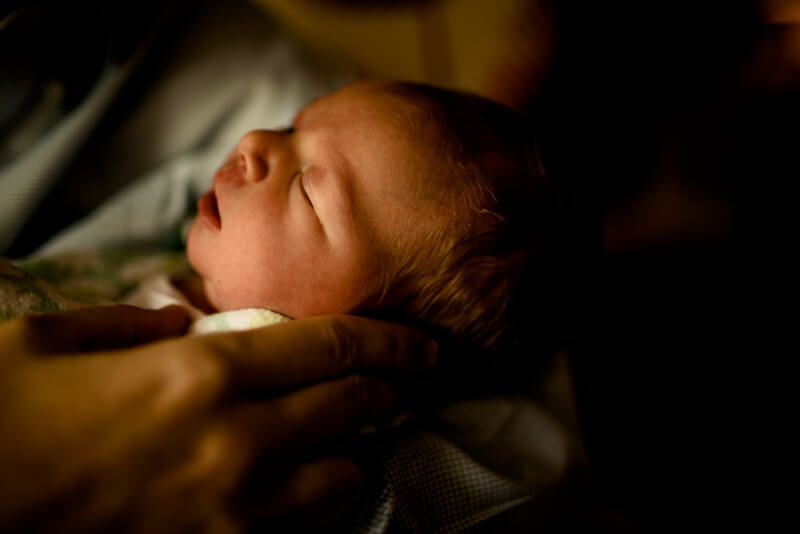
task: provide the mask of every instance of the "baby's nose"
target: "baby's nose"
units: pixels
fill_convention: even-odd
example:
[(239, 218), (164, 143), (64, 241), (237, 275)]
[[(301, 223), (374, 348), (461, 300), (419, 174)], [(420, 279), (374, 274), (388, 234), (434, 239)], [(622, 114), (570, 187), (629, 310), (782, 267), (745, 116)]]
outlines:
[(244, 135), (240, 141), (238, 148), (239, 165), (241, 166), (244, 178), (246, 181), (254, 183), (266, 178), (269, 172), (269, 154), (271, 149), (270, 144), (270, 132), (263, 130), (253, 130)]

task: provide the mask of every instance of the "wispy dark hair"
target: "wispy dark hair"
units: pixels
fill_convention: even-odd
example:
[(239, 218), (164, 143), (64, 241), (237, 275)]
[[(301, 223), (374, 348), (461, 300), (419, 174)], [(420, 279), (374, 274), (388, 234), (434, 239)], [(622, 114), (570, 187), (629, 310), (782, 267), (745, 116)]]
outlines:
[(533, 135), (527, 123), (511, 109), (471, 94), (444, 90), (420, 84), (391, 84), (388, 90), (414, 104), (421, 134), (429, 141), (425, 144), (443, 164), (438, 167), (449, 171), (455, 184), (451, 206), (442, 207), (463, 214), (445, 228), (438, 228), (424, 240), (427, 248), (403, 258), (397, 269), (389, 273), (387, 285), (376, 306), (379, 316), (416, 325), (435, 334), (447, 353), (457, 356), (460, 366), (472, 362), (486, 368), (487, 361), (492, 366), (515, 354), (548, 351), (552, 349), (552, 304), (557, 283), (557, 235), (561, 208), (555, 187), (540, 164)]

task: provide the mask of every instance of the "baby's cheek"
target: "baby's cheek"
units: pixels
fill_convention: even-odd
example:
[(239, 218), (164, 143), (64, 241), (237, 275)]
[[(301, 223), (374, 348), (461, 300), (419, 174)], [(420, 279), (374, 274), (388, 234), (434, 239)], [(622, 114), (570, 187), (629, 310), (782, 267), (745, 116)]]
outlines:
[(305, 279), (299, 277), (298, 291), (302, 289), (304, 297), (297, 305), (299, 310), (296, 317), (328, 314), (349, 313), (360, 309), (374, 292), (378, 292), (379, 278), (370, 274), (368, 270), (352, 264), (336, 265), (325, 271), (309, 271)]
[(202, 240), (199, 234), (198, 222), (196, 219), (192, 224), (188, 233), (186, 249), (187, 258), (191, 266), (198, 274), (202, 274), (208, 270), (203, 259), (203, 253)]

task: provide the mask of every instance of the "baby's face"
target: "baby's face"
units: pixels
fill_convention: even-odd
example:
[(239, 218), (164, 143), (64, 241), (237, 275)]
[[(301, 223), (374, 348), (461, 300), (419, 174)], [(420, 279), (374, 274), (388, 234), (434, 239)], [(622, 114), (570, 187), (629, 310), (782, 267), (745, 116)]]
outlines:
[(430, 150), (413, 132), (417, 131), (400, 97), (388, 94), (380, 83), (356, 83), (312, 103), (298, 115), (291, 128), (283, 131), (253, 131), (246, 134), (214, 177), (213, 188), (199, 200), (199, 214), (189, 231), (187, 252), (191, 264), (203, 278), (208, 299), (219, 310), (264, 306), (297, 318), (356, 310), (380, 292), (386, 275), (402, 253), (423, 245), (425, 231), (444, 221), (440, 203), (444, 198), (445, 176), (428, 155)]

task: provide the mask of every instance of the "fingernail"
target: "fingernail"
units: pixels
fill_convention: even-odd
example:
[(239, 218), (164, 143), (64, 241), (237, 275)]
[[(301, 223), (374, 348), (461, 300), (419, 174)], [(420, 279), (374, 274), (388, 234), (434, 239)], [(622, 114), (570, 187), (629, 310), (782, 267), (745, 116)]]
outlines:
[(431, 339), (426, 344), (424, 350), (424, 362), (426, 366), (433, 366), (436, 362), (438, 358), (438, 345), (435, 340)]

